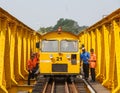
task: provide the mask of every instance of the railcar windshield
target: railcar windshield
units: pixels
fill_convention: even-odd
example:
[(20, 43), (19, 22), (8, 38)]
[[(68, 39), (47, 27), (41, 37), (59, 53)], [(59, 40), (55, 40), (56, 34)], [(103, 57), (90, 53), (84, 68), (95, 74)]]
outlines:
[(42, 43), (42, 52), (58, 52), (58, 41), (56, 40), (43, 40)]
[(78, 50), (78, 41), (76, 40), (62, 40), (60, 43), (60, 51), (63, 52), (77, 52)]

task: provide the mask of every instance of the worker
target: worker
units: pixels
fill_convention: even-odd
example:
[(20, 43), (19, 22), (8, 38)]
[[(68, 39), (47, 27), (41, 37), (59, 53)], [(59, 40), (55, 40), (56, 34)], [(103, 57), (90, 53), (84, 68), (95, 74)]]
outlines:
[(96, 54), (94, 53), (94, 49), (92, 49), (94, 48), (90, 49), (90, 59), (89, 60), (90, 66), (91, 78), (92, 78), (91, 82), (95, 82), (95, 73), (96, 61)]
[(38, 61), (37, 54), (37, 53), (32, 54), (34, 55), (33, 64), (34, 68), (36, 68), (36, 65)]
[(85, 49), (85, 47), (82, 47), (82, 54), (81, 52), (80, 57), (81, 61), (80, 59), (80, 65), (83, 61), (83, 65), (84, 79), (87, 80), (88, 80), (89, 74), (89, 62), (88, 61), (90, 57), (89, 51), (88, 53)]
[(85, 46), (83, 43), (81, 46), (81, 49), (86, 47)]
[(60, 25), (57, 30), (58, 32), (59, 35), (62, 31), (62, 27)]
[(34, 66), (33, 64), (34, 67), (32, 71), (33, 73), (33, 77), (31, 78), (34, 78), (35, 77), (36, 79), (39, 73), (39, 53), (34, 53), (34, 57), (33, 62)]
[(34, 64), (33, 63), (34, 55), (31, 55), (30, 61), (29, 59), (27, 62), (27, 66), (29, 74), (28, 75), (28, 85), (30, 85), (30, 79), (34, 76), (33, 72)]

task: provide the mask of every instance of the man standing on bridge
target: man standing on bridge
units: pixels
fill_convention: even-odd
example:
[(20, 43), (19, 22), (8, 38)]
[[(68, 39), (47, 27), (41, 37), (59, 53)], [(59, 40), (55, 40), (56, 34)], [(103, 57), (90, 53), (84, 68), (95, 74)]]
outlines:
[(27, 66), (29, 74), (28, 75), (28, 85), (30, 85), (30, 80), (34, 75), (33, 70), (34, 64), (33, 59), (34, 61), (34, 55), (32, 53), (30, 60), (27, 61)]
[(87, 80), (89, 76), (89, 62), (88, 61), (90, 57), (90, 55), (85, 49), (85, 47), (82, 47), (82, 53), (80, 55), (80, 60), (81, 58), (80, 63), (83, 62), (83, 66), (84, 78)]
[(94, 53), (94, 49), (92, 49), (94, 48), (90, 49), (90, 59), (89, 60), (90, 66), (91, 78), (92, 78), (91, 82), (95, 82), (95, 73), (96, 61), (96, 54)]

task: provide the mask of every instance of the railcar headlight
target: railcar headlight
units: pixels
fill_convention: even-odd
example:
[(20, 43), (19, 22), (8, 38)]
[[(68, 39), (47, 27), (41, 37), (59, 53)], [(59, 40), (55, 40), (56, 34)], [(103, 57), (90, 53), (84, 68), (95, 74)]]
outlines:
[(52, 59), (53, 57), (53, 55), (51, 53), (49, 57)]
[(70, 54), (67, 54), (66, 56), (69, 60), (70, 58)]

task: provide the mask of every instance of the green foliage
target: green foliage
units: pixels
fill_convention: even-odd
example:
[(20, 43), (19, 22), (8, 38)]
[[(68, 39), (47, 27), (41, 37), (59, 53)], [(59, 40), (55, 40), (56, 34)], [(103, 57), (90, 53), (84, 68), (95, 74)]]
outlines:
[(48, 32), (53, 31), (53, 27), (51, 26), (46, 28), (45, 27), (41, 27), (38, 31), (40, 34), (44, 34)]
[(57, 23), (53, 28), (52, 26), (50, 27), (45, 28), (43, 27), (38, 30), (38, 31), (40, 34), (44, 34), (48, 32), (57, 30), (59, 26), (61, 26), (63, 31), (67, 31), (75, 34), (81, 33), (79, 32), (82, 31), (82, 30), (87, 28), (89, 26), (82, 26), (80, 27), (76, 21), (70, 19), (66, 19), (60, 18), (57, 22)]

